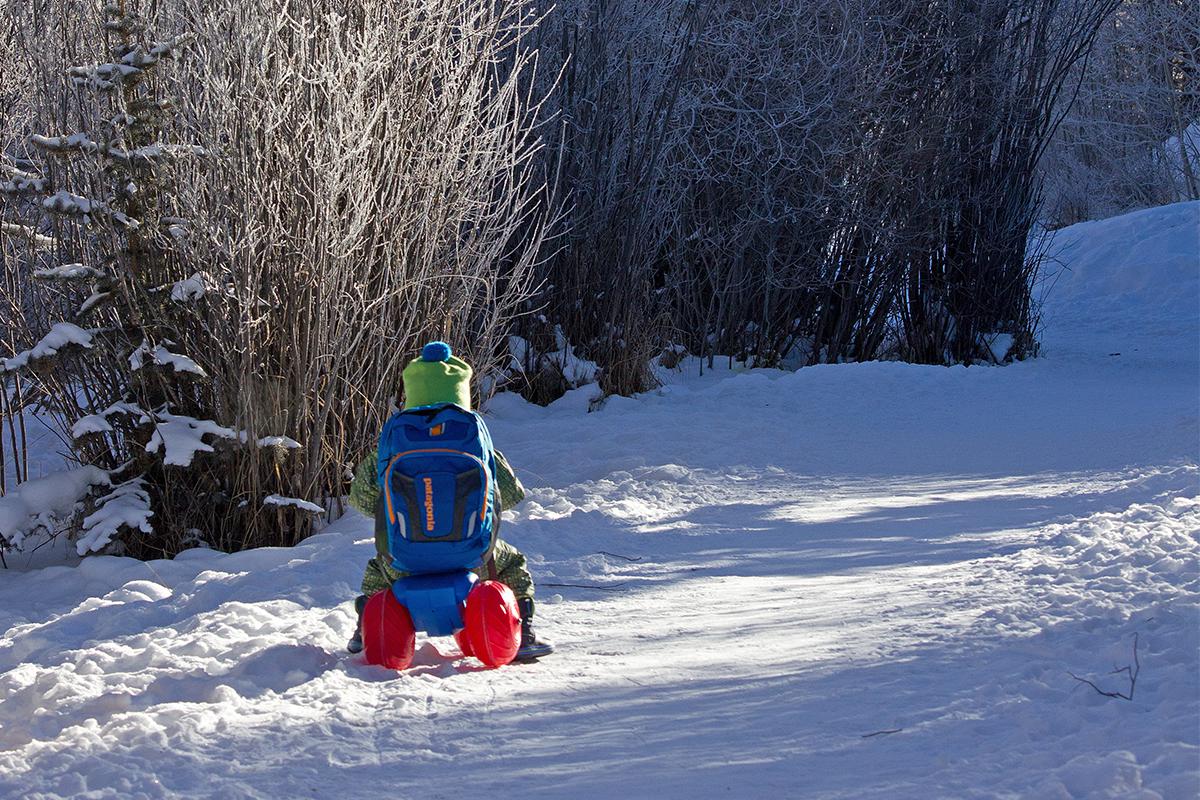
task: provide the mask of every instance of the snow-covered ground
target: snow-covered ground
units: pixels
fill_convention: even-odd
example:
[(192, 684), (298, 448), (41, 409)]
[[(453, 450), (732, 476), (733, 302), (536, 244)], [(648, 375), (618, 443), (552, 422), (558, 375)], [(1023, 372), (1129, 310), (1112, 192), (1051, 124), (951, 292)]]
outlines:
[[(1064, 270), (1048, 303), (1044, 358), (1006, 367), (939, 368), (886, 363), (813, 367), (795, 373), (686, 369), (661, 391), (585, 413), (591, 390), (579, 389), (545, 410), (502, 395), (492, 404), (492, 432), (531, 490), (529, 500), (508, 515), (503, 534), (527, 552), (540, 585), (539, 627), (560, 649), (544, 662), (489, 671), (459, 657), (450, 639), (419, 642), (416, 665), (402, 675), (366, 665), (342, 651), (353, 624), (350, 602), (372, 547), (368, 520), (352, 514), (296, 548), (223, 555), (201, 550), (149, 564), (105, 556), (0, 578), (0, 797), (447, 798), (483, 793), (497, 797), (629, 798), (1192, 798), (1200, 795), (1200, 290), (1200, 202), (1069, 227), (1054, 242)], [(1140, 665), (1131, 701), (1103, 696), (1068, 673), (1113, 692), (1130, 693), (1129, 671)]]

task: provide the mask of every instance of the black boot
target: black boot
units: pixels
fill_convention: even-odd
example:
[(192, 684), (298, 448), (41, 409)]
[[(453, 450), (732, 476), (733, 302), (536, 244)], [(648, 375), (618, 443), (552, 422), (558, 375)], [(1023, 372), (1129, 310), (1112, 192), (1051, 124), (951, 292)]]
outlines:
[(539, 658), (553, 653), (555, 649), (553, 645), (547, 642), (539, 640), (533, 629), (534, 603), (533, 598), (518, 598), (518, 604), (522, 619), (522, 633), (520, 647), (514, 659), (518, 662), (535, 660)]
[(366, 595), (360, 595), (355, 599), (354, 604), (358, 619), (356, 625), (356, 630), (347, 645), (347, 650), (352, 654), (356, 654), (362, 651), (364, 648), (362, 636), (362, 613), (368, 599)]

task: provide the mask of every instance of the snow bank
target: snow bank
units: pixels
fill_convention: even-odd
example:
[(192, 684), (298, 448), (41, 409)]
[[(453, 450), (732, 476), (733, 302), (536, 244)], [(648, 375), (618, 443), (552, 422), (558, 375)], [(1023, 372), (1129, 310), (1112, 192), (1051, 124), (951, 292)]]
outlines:
[[(1145, 335), (1183, 337), (1196, 332), (1200, 284), (1200, 200), (1133, 212), (1112, 219), (1080, 223), (1055, 233), (1048, 252), (1062, 267), (1050, 282), (1048, 315), (1052, 326), (1061, 322), (1071, 335), (1124, 330), (1138, 337)], [(1186, 344), (1194, 347), (1195, 339)]]

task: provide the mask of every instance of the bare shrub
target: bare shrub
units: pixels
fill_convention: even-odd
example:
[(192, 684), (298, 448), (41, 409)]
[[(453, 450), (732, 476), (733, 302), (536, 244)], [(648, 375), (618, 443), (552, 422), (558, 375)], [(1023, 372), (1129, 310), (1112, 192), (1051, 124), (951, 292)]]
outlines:
[(674, 165), (667, 156), (679, 134), (680, 103), (695, 51), (696, 40), (712, 4), (659, 0), (641, 2), (567, 2), (550, 14), (538, 33), (543, 58), (554, 68), (543, 73), (545, 79), (561, 70), (558, 86), (546, 108), (548, 137), (543, 170), (562, 185), (568, 206), (566, 231), (541, 272), (544, 288), (536, 304), (550, 324), (530, 316), (519, 330), (537, 349), (553, 350), (556, 327), (585, 355), (603, 365), (598, 381), (606, 393), (629, 394), (651, 388), (654, 380), (647, 366), (657, 351), (666, 323), (656, 291), (656, 273), (681, 199), (669, 176)]
[(563, 139), (550, 153), (569, 193), (571, 233), (543, 271), (549, 315), (610, 375), (608, 391), (631, 392), (647, 386), (631, 369), (672, 341), (710, 359), (718, 352), (760, 367), (892, 357), (931, 363), (968, 363), (996, 358), (987, 342), (1011, 336), (1010, 358), (1035, 354), (1037, 314), (1031, 295), (1040, 260), (1026, 245), (1040, 202), (1037, 164), (1069, 98), (1070, 76), (1117, 0), (943, 2), (821, 0), (801, 6), (784, 0), (631, 3), (620, 0), (574, 0), (554, 19), (568, 71), (560, 103)]
[[(372, 443), (398, 385), (400, 370), (422, 340), (436, 336), (448, 340), (487, 377), (512, 318), (526, 297), (554, 200), (531, 167), (539, 146), (535, 125), (539, 101), (526, 90), (534, 60), (526, 39), (536, 20), (521, 0), (423, 3), (270, 0), (256, 4), (179, 1), (157, 5), (159, 28), (196, 33), (192, 57), (174, 85), (181, 129), (212, 157), (179, 165), (176, 177), (181, 242), (171, 277), (197, 308), (197, 323), (172, 332), (173, 341), (202, 367), (213, 420), (239, 435), (189, 466), (164, 470), (151, 496), (160, 501), (152, 536), (125, 536), (127, 549), (141, 555), (169, 553), (200, 540), (224, 549), (295, 542), (310, 530), (311, 515), (278, 498), (338, 504), (352, 464)], [(88, 409), (123, 399), (127, 388), (110, 377), (127, 352), (99, 352), (89, 372), (61, 374), (58, 385), (85, 389)], [(70, 90), (40, 99), (29, 125), (46, 124), (54, 105), (77, 102)], [(136, 439), (109, 439), (111, 461), (122, 460)], [(57, 408), (70, 424), (86, 409)], [(64, 65), (48, 61), (41, 69), (46, 80)]]
[(1072, 78), (1079, 90), (1062, 109), (1064, 118), (1043, 163), (1047, 195), (1044, 217), (1052, 227), (1163, 203), (1200, 198), (1200, 17), (1193, 4), (1182, 0), (1123, 0), (1099, 31), (1092, 53), (1074, 67)]

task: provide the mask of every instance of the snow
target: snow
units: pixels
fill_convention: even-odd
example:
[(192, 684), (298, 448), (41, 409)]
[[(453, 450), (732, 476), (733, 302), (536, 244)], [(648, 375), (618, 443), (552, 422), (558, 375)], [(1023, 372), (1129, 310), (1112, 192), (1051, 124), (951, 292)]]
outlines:
[(510, 358), (508, 370), (515, 373), (524, 372), (526, 363), (532, 363), (532, 368), (535, 372), (550, 367), (562, 375), (568, 386), (577, 387), (593, 382), (597, 379), (599, 368), (595, 362), (577, 356), (574, 348), (568, 341), (560, 326), (555, 325), (554, 332), (556, 350), (539, 354), (533, 353), (536, 357), (531, 359), (531, 346), (526, 339), (514, 335), (508, 337), (508, 347)]
[(85, 278), (101, 278), (105, 273), (93, 267), (78, 263), (71, 263), (52, 268), (34, 269), (33, 277), (43, 279), (71, 280)]
[(38, 175), (24, 171), (10, 165), (0, 163), (0, 174), (8, 176), (9, 180), (0, 180), (0, 193), (12, 195), (17, 195), (36, 192), (43, 192), (45, 188), (45, 180)]
[[(207, 373), (192, 358), (169, 351), (164, 343), (157, 344), (153, 349), (145, 339), (142, 344), (132, 352), (129, 358), (131, 369), (135, 371), (143, 368), (147, 355), (154, 365), (171, 367), (175, 372), (184, 372), (196, 375), (200, 377), (207, 377)], [(169, 341), (165, 344), (175, 344)]]
[(107, 472), (91, 465), (59, 472), (25, 481), (0, 498), (0, 544), (20, 548), (26, 538), (38, 530), (53, 529), (56, 523), (73, 513), (77, 504), (95, 486), (107, 485), (110, 481)]
[[(662, 389), (636, 398), (612, 398), (589, 414), (596, 387), (583, 386), (543, 409), (502, 393), (488, 409), (491, 432), (530, 490), (526, 503), (505, 513), (503, 535), (523, 549), (538, 582), (538, 630), (560, 649), (541, 663), (483, 670), (446, 639), (419, 640), (414, 666), (402, 674), (368, 666), (344, 652), (363, 564), (374, 553), (370, 521), (352, 512), (296, 547), (227, 554), (197, 548), (167, 562), (93, 556), (79, 564), (0, 576), (0, 797), (447, 797), (476, 791), (535, 798), (694, 797), (915, 798), (1186, 798), (1200, 794), (1200, 352), (1200, 204), (1192, 202), (1063, 229), (1053, 246), (1064, 266), (1046, 309), (1043, 357), (1000, 367), (940, 367), (885, 363), (824, 365), (796, 371), (705, 369), (687, 358)], [(1136, 637), (1139, 674), (1132, 701), (1102, 696), (1070, 674), (1127, 693)]]
[(197, 452), (214, 452), (213, 446), (202, 439), (206, 435), (228, 439), (238, 439), (238, 432), (222, 426), (210, 420), (202, 420), (182, 415), (175, 415), (162, 409), (155, 413), (155, 430), (145, 448), (146, 452), (156, 453), (163, 449), (163, 463), (168, 465), (189, 466)]
[(71, 323), (60, 322), (53, 325), (50, 331), (32, 349), (19, 353), (12, 358), (4, 359), (0, 366), (0, 372), (12, 372), (29, 366), (32, 361), (52, 357), (68, 346), (75, 345), (88, 349), (92, 347), (93, 337), (91, 333)]
[(130, 78), (141, 74), (142, 70), (128, 64), (103, 63), (78, 66), (70, 68), (69, 73), (74, 84), (95, 90), (104, 91), (109, 91)]
[(272, 494), (265, 497), (263, 501), (264, 505), (270, 505), (282, 507), (294, 507), (298, 509), (312, 513), (323, 514), (326, 510), (321, 506), (300, 498), (285, 497), (276, 494)]
[(121, 58), (122, 63), (136, 67), (143, 68), (157, 64), (163, 56), (171, 53), (194, 38), (192, 34), (184, 34), (169, 40), (155, 42), (147, 52), (141, 45), (136, 45)]
[(78, 149), (86, 153), (93, 153), (98, 152), (103, 148), (100, 144), (90, 138), (85, 132), (75, 132), (77, 133), (54, 136), (47, 136), (36, 134), (30, 136), (30, 142), (36, 146), (51, 152), (62, 152), (72, 149)]
[[(202, 298), (207, 294), (211, 282), (209, 277), (203, 273), (197, 272), (186, 279), (172, 284), (170, 296), (173, 301), (180, 302), (194, 302)], [(174, 224), (173, 228), (180, 227)]]
[(287, 436), (269, 436), (258, 439), (257, 444), (260, 448), (281, 447), (285, 449), (298, 449), (303, 446), (297, 441)]
[(112, 294), (109, 292), (101, 292), (94, 289), (92, 293), (80, 306), (78, 314), (82, 315), (89, 311), (105, 298)]
[(32, 227), (15, 223), (5, 222), (0, 222), (0, 234), (29, 240), (36, 248), (48, 249), (54, 246), (56, 242), (53, 238), (40, 233)]
[(43, 199), (41, 204), (46, 210), (54, 213), (78, 215), (82, 216), (85, 223), (89, 220), (93, 210), (99, 210), (103, 209), (103, 204), (95, 202), (85, 197), (64, 190), (60, 190)]
[(116, 486), (106, 495), (98, 501), (96, 510), (83, 520), (82, 531), (76, 542), (76, 548), (79, 555), (102, 551), (122, 529), (127, 528), (147, 533), (154, 532), (150, 520), (153, 516), (144, 478), (139, 477)]
[(129, 151), (124, 151), (112, 154), (121, 160), (131, 160), (153, 161), (167, 159), (167, 160), (189, 156), (195, 156), (199, 157), (208, 155), (207, 150), (200, 145), (173, 144), (158, 142), (153, 144), (139, 147)]
[(87, 435), (97, 433), (108, 433), (114, 430), (112, 426), (102, 414), (93, 414), (82, 417), (74, 423), (71, 429), (71, 434), (73, 439), (79, 439)]
[(1178, 198), (1193, 196), (1187, 179), (1189, 171), (1195, 180), (1200, 180), (1200, 121), (1194, 121), (1185, 128), (1181, 136), (1169, 137), (1163, 144), (1160, 156), (1168, 168)]
[(988, 348), (993, 362), (1000, 363), (1005, 359), (1011, 349), (1014, 342), (1014, 338), (1011, 334), (1003, 333), (994, 333), (984, 337), (985, 344)]

